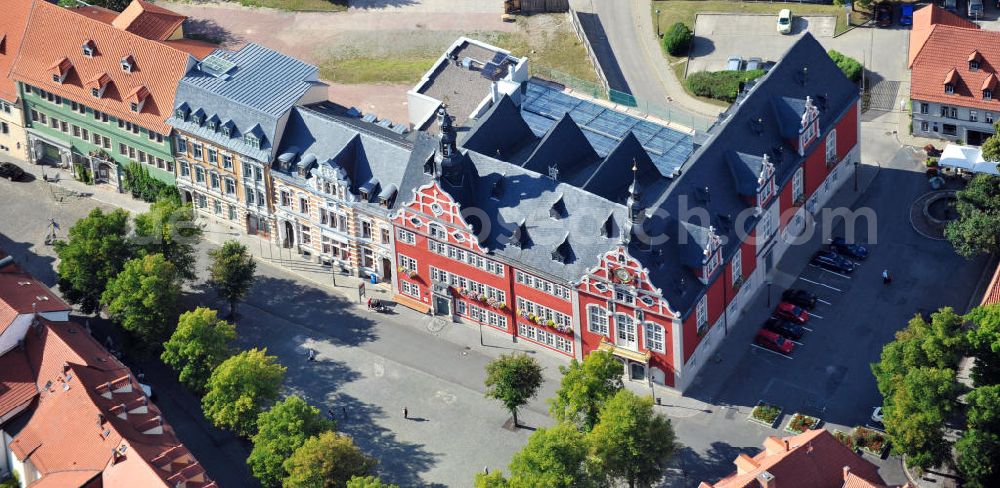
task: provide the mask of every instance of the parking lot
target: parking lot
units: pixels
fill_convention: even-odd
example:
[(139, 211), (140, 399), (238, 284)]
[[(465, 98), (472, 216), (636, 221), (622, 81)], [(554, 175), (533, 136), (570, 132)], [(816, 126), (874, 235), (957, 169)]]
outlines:
[(731, 56), (737, 56), (746, 59), (750, 57), (760, 57), (765, 60), (777, 61), (781, 54), (807, 31), (818, 39), (833, 38), (836, 20), (831, 16), (823, 16), (795, 17), (792, 25), (792, 33), (788, 35), (780, 35), (776, 29), (776, 19), (779, 8), (776, 4), (774, 14), (700, 14), (696, 17), (694, 42), (691, 50), (688, 73), (703, 71), (717, 71), (726, 69), (726, 60)]

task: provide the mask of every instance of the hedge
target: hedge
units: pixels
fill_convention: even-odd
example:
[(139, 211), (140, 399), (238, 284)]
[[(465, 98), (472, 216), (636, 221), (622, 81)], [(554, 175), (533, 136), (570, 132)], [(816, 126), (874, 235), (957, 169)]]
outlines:
[(863, 71), (863, 67), (860, 62), (835, 50), (829, 50), (828, 54), (841, 70), (851, 81), (856, 82), (860, 80)]
[(696, 95), (729, 102), (735, 101), (742, 83), (757, 79), (765, 74), (764, 70), (736, 71), (700, 72), (692, 74), (686, 80), (687, 87)]

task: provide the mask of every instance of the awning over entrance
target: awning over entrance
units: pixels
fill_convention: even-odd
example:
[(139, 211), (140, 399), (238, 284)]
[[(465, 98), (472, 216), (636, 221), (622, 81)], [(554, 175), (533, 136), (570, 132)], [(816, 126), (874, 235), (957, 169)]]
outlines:
[(614, 355), (629, 360), (639, 362), (644, 364), (648, 364), (651, 356), (650, 352), (641, 353), (622, 348), (610, 342), (608, 342), (606, 338), (602, 338), (602, 342), (598, 348), (599, 350), (608, 351)]

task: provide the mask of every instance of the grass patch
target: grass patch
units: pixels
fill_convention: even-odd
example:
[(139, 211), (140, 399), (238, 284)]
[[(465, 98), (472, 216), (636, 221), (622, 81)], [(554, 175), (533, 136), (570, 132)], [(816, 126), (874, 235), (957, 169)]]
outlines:
[(330, 12), (339, 12), (348, 10), (348, 0), (223, 0), (232, 3), (238, 3), (247, 7), (259, 7), (270, 8), (287, 11), (300, 11), (307, 12), (311, 11)]
[(753, 70), (751, 71), (730, 71), (700, 72), (691, 74), (685, 81), (686, 88), (698, 96), (711, 98), (727, 102), (734, 102), (743, 84), (761, 77), (765, 74), (763, 70)]
[(363, 57), (330, 61), (320, 64), (320, 74), (323, 79), (334, 83), (353, 84), (385, 83), (390, 84), (402, 83), (406, 84), (415, 83), (434, 63), (437, 57), (399, 58), (374, 58)]

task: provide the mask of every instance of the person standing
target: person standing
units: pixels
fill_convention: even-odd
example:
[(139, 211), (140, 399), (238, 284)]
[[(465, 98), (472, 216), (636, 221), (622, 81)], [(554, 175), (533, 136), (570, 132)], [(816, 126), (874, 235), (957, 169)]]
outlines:
[(403, 413), (404, 419), (408, 419), (408, 411), (407, 407), (404, 406), (403, 409)]
[(883, 283), (886, 285), (890, 284), (892, 280), (891, 274), (890, 274), (889, 270), (885, 269), (882, 273)]

